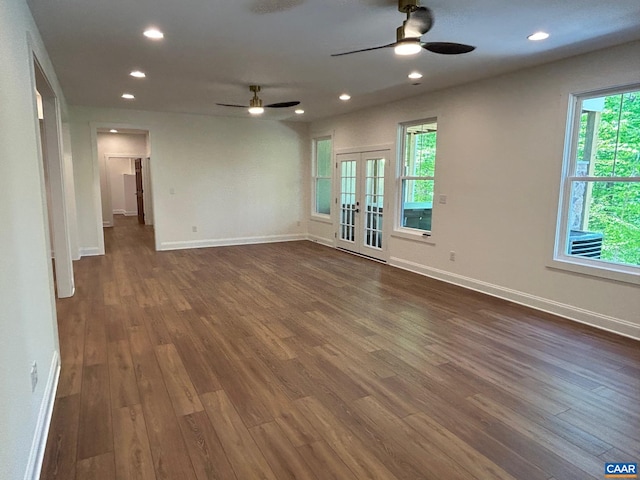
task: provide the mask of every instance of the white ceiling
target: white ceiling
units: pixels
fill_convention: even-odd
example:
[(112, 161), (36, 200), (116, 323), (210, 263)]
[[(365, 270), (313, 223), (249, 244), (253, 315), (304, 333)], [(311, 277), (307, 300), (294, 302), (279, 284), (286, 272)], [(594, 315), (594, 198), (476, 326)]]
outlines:
[[(425, 41), (450, 41), (474, 45), (478, 48), (470, 54), (446, 57), (424, 51), (413, 57), (396, 57), (391, 48), (334, 58), (329, 54), (395, 42), (395, 30), (405, 18), (392, 0), (28, 0), (69, 104), (77, 105), (202, 114), (248, 116), (247, 110), (216, 106), (215, 102), (247, 104), (251, 96), (247, 85), (255, 83), (262, 85), (261, 97), (266, 104), (300, 99), (306, 115), (298, 117), (290, 110), (268, 110), (264, 117), (308, 121), (387, 102), (604, 47), (640, 39), (640, 0), (422, 0), (435, 14), (435, 26), (421, 38)], [(143, 29), (154, 25), (164, 32), (165, 40), (154, 42), (142, 36)], [(552, 34), (548, 41), (528, 42), (526, 35), (542, 29)], [(406, 74), (415, 69), (425, 74), (419, 85), (412, 85)], [(134, 79), (127, 74), (137, 68), (147, 73), (146, 79)], [(353, 99), (348, 104), (337, 99), (340, 93), (349, 92)], [(126, 91), (137, 95), (133, 102), (119, 98)]]

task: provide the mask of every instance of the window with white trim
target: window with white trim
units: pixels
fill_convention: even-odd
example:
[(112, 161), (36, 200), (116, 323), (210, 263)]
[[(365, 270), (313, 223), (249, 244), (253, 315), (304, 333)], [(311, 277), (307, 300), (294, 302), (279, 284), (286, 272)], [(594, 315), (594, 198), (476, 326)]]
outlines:
[(591, 267), (636, 275), (640, 275), (640, 85), (632, 88), (594, 92), (573, 97), (570, 110), (571, 127), (568, 135), (561, 196), (560, 220), (556, 241), (555, 259), (587, 267)]
[(423, 234), (432, 231), (432, 214), (434, 193), (437, 135), (437, 119), (430, 119), (401, 124), (402, 152), (402, 161), (399, 179), (400, 205), (400, 215), (399, 228)]
[(329, 216), (331, 203), (332, 189), (332, 136), (313, 138), (313, 215)]

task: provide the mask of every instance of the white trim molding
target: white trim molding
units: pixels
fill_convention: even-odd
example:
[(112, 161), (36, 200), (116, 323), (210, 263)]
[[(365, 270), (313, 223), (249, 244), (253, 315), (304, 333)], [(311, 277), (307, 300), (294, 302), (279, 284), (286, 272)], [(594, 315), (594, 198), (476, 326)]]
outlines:
[(104, 255), (104, 251), (102, 253), (99, 247), (87, 247), (85, 248), (80, 248), (79, 252), (81, 257), (90, 256), (97, 256)]
[[(137, 216), (138, 214), (137, 210), (135, 211), (131, 210), (129, 211), (122, 209), (116, 209), (112, 211), (113, 216), (114, 215), (133, 216)], [(103, 222), (103, 226), (105, 223), (107, 222)], [(111, 226), (113, 225), (108, 225)]]
[(335, 243), (333, 239), (329, 239), (322, 237), (314, 235), (307, 235), (307, 240), (316, 243), (329, 247), (335, 248)]
[(51, 424), (52, 415), (60, 372), (60, 359), (58, 351), (54, 351), (48, 378), (38, 416), (33, 440), (25, 473), (24, 480), (38, 480), (40, 476), (50, 424)]
[(400, 259), (392, 256), (389, 260), (389, 265), (469, 289), (538, 310), (549, 313), (603, 330), (634, 339), (640, 340), (640, 325), (621, 319), (601, 314), (544, 298), (456, 274)]
[(163, 251), (185, 249), (202, 248), (228, 246), (243, 245), (270, 243), (274, 243), (307, 240), (306, 235), (302, 234), (292, 234), (288, 235), (278, 235), (254, 237), (231, 238), (223, 239), (207, 239), (187, 241), (167, 242), (161, 242), (158, 250)]

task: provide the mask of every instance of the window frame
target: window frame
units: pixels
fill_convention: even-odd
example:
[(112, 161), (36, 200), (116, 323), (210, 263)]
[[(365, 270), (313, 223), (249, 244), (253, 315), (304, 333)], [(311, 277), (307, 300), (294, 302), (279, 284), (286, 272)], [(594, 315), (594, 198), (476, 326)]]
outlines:
[[(311, 217), (315, 220), (323, 221), (327, 223), (331, 223), (332, 216), (333, 212), (331, 207), (332, 203), (334, 185), (333, 176), (334, 170), (333, 166), (335, 154), (334, 149), (334, 143), (333, 134), (330, 133), (326, 134), (320, 134), (312, 136), (312, 154), (311, 177)], [(330, 140), (331, 144), (329, 164), (329, 176), (322, 176), (318, 175), (318, 141)], [(317, 190), (318, 180), (330, 180), (329, 199), (329, 214), (318, 212), (317, 195)]]
[(577, 153), (580, 128), (580, 119), (582, 112), (582, 104), (586, 100), (620, 94), (635, 91), (640, 91), (640, 84), (629, 85), (606, 88), (570, 94), (569, 100), (560, 186), (559, 204), (555, 232), (555, 239), (552, 259), (549, 267), (602, 278), (635, 284), (640, 284), (640, 266), (627, 265), (599, 259), (594, 259), (567, 254), (569, 232), (570, 228), (571, 193), (574, 182), (602, 182), (606, 181), (640, 183), (640, 176), (632, 177), (612, 177), (575, 175), (577, 164)]
[[(436, 200), (436, 176), (438, 160), (438, 140), (436, 137), (436, 158), (434, 164), (434, 171), (433, 176), (417, 176), (404, 174), (406, 147), (406, 137), (407, 129), (413, 126), (431, 123), (439, 124), (438, 116), (434, 115), (425, 118), (398, 123), (398, 143), (397, 166), (396, 197), (397, 203), (395, 211), (396, 212), (394, 225), (393, 236), (412, 240), (418, 240), (425, 243), (434, 244), (433, 234), (433, 223)], [(413, 180), (428, 180), (433, 182), (433, 191), (434, 199), (432, 203), (432, 218), (431, 229), (427, 231), (421, 229), (403, 226), (404, 198), (404, 182)]]

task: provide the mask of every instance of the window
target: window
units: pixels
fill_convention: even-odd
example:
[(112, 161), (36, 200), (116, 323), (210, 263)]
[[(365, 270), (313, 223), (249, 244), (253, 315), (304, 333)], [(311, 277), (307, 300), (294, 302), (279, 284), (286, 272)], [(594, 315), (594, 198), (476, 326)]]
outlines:
[(602, 92), (574, 97), (571, 113), (573, 124), (568, 142), (568, 154), (565, 160), (560, 227), (557, 236), (555, 258), (581, 265), (640, 275), (640, 90), (636, 89)]
[(402, 163), (400, 175), (400, 190), (401, 194), (400, 209), (400, 228), (411, 229), (427, 232), (432, 231), (432, 214), (434, 191), (434, 182), (436, 155), (437, 125), (436, 119), (402, 124)]
[(313, 184), (314, 198), (313, 213), (317, 215), (330, 215), (332, 180), (331, 182), (332, 170), (331, 166), (332, 160), (332, 141), (331, 137), (314, 138), (313, 145), (314, 158), (313, 173)]

